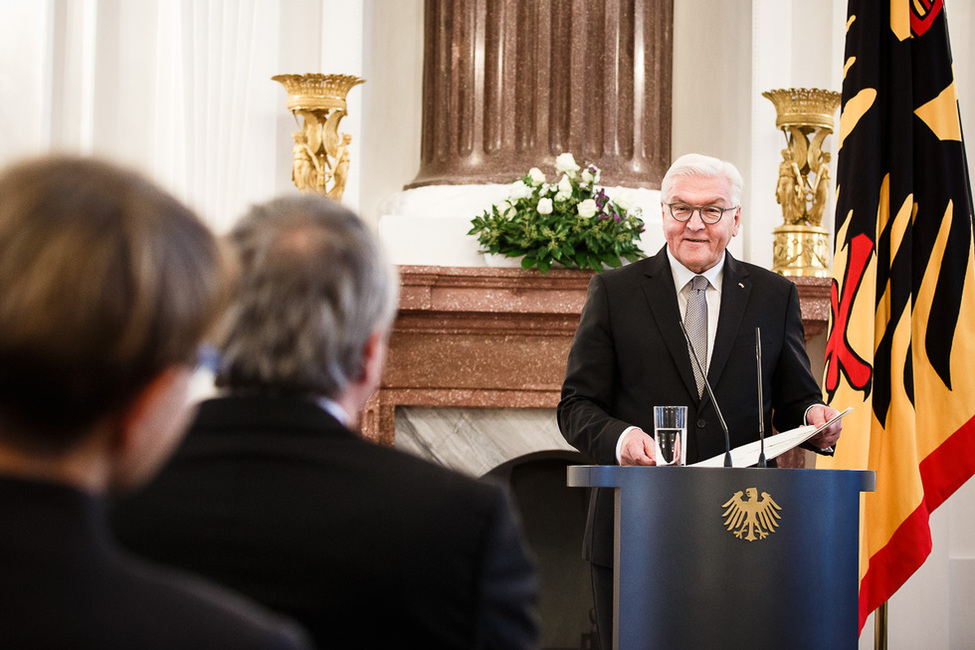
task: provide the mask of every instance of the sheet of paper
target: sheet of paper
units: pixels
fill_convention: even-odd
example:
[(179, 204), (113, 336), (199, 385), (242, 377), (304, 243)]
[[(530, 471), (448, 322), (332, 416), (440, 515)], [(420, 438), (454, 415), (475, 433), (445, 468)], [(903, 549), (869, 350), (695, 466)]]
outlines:
[[(826, 428), (843, 418), (853, 410), (851, 406), (818, 428), (811, 425), (802, 426), (795, 429), (770, 436), (765, 439), (765, 454), (766, 460), (770, 460), (796, 447)], [(761, 441), (755, 441), (731, 450), (732, 467), (749, 467), (758, 463), (761, 452)], [(724, 467), (724, 453), (691, 465), (695, 467)]]

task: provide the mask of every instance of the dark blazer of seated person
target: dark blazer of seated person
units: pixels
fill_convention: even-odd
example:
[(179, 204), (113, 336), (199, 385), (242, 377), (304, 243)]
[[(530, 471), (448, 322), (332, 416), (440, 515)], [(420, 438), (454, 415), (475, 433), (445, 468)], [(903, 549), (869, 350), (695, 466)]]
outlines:
[(261, 648), (282, 650), (309, 647), (301, 630), (233, 592), (186, 573), (155, 565), (122, 550), (107, 531), (104, 499), (64, 483), (0, 477), (0, 601), (0, 645), (7, 648), (49, 650), (60, 648), (83, 649)]
[(396, 309), (398, 281), (367, 228), (353, 214), (326, 199), (307, 197), (279, 200), (258, 208), (231, 233), (243, 264), (243, 279), (220, 345), (222, 396), (204, 402), (185, 442), (146, 490), (117, 505), (112, 523), (122, 542), (138, 553), (206, 575), (302, 621), (321, 648), (536, 648), (536, 576), (506, 491), (398, 451), (370, 443), (353, 432), (354, 421), (380, 380), (388, 333)]
[(229, 268), (213, 235), (184, 207), (142, 177), (100, 162), (70, 157), (21, 162), (0, 175), (0, 647), (23, 649), (305, 648), (308, 644), (297, 626), (220, 587), (130, 556), (116, 545), (107, 526), (105, 494), (146, 480), (176, 444), (188, 418), (187, 393), (196, 346), (226, 303)]

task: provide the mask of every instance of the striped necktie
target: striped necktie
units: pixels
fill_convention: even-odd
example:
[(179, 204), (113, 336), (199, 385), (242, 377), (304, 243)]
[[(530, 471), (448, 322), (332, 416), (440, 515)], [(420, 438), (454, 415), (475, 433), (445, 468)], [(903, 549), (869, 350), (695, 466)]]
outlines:
[[(704, 276), (696, 275), (690, 283), (691, 289), (689, 293), (684, 318), (684, 323), (694, 351), (705, 371), (708, 366), (708, 313), (706, 293), (709, 282)], [(703, 394), (704, 386), (704, 378), (692, 356), (691, 360), (699, 397)]]

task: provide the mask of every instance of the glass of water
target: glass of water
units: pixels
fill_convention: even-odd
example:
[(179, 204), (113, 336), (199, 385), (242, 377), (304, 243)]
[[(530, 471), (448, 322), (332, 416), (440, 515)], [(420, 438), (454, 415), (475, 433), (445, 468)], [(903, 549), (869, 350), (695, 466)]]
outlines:
[(687, 431), (686, 423), (687, 413), (687, 406), (654, 406), (654, 435), (656, 458), (656, 465), (675, 465), (682, 466), (686, 465), (686, 453)]

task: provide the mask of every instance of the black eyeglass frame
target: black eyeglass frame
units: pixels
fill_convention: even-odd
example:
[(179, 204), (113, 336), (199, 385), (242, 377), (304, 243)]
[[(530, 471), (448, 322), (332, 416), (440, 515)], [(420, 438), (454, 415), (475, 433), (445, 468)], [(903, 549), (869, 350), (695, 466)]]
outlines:
[[(709, 225), (713, 225), (719, 223), (726, 212), (738, 209), (741, 206), (735, 206), (728, 208), (722, 208), (719, 206), (713, 205), (695, 206), (682, 202), (664, 203), (668, 208), (671, 216), (674, 220), (683, 223), (688, 222), (697, 211), (703, 223)], [(674, 213), (674, 206), (687, 206), (691, 211), (687, 218), (683, 219), (678, 218)], [(709, 208), (713, 209), (720, 210), (720, 215), (713, 221), (705, 217), (704, 210)]]

